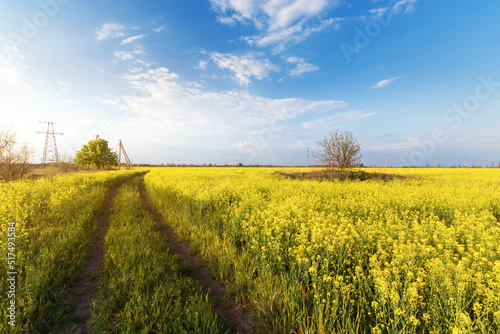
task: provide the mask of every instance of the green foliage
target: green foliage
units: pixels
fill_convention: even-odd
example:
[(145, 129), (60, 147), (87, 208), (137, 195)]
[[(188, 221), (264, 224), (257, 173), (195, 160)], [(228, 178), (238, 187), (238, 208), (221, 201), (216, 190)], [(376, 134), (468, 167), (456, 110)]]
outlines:
[(117, 154), (110, 149), (108, 145), (108, 141), (102, 139), (90, 140), (86, 145), (83, 145), (79, 152), (78, 151), (75, 157), (75, 164), (79, 166), (86, 166), (88, 169), (95, 166), (98, 170), (105, 167), (109, 168), (118, 165), (118, 158)]

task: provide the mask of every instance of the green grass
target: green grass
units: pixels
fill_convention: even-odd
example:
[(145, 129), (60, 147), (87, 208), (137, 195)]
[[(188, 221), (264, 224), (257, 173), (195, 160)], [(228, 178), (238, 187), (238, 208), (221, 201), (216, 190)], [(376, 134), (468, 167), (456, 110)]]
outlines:
[[(1, 313), (0, 332), (19, 333), (57, 333), (68, 321), (65, 317), (69, 310), (70, 287), (79, 274), (87, 252), (89, 241), (96, 227), (97, 218), (107, 197), (115, 186), (131, 176), (131, 173), (114, 173), (116, 174), (69, 175), (45, 179), (0, 183), (2, 237), (0, 247), (4, 254), (7, 239), (5, 226), (10, 222), (16, 222), (16, 268), (17, 273), (16, 288), (16, 313), (15, 326), (8, 325), (6, 305), (11, 301), (3, 290), (0, 296)], [(7, 270), (3, 265), (0, 277), (3, 289), (7, 288), (6, 281)]]
[(191, 278), (184, 275), (187, 269), (179, 265), (177, 257), (169, 250), (165, 237), (154, 220), (147, 211), (140, 197), (138, 186), (142, 179), (138, 177), (123, 185), (114, 201), (110, 221), (110, 227), (106, 236), (106, 244), (105, 265), (100, 286), (100, 294), (92, 310), (93, 319), (90, 325), (91, 332), (108, 333), (222, 333), (227, 330), (222, 322), (215, 314), (207, 298)]

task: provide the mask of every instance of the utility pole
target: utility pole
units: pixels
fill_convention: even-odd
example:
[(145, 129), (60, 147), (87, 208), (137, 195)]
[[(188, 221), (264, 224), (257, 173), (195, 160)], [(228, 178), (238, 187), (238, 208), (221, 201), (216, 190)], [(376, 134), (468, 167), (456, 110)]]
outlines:
[(63, 133), (55, 132), (54, 127), (55, 122), (48, 122), (38, 121), (41, 123), (47, 123), (47, 132), (38, 131), (37, 133), (44, 134), (45, 132), (46, 136), (44, 148), (44, 152), (42, 158), (42, 165), (45, 166), (47, 162), (52, 162), (59, 163), (59, 157), (57, 148), (56, 139), (55, 135), (63, 135)]
[(307, 169), (309, 166), (309, 149), (307, 149)]
[(388, 168), (388, 154), (386, 154), (386, 168)]
[(133, 167), (123, 146), (121, 140), (119, 140), (119, 159), (118, 170), (120, 170), (121, 165), (121, 161), (122, 151), (127, 167), (127, 169), (133, 169)]
[(466, 168), (466, 159), (464, 159), (464, 166), (462, 167)]

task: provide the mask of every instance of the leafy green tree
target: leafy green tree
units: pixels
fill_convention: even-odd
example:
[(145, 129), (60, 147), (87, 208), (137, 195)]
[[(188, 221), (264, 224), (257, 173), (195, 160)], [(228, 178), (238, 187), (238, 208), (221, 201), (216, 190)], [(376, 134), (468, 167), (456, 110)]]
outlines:
[(329, 136), (322, 140), (317, 142), (322, 148), (313, 153), (314, 156), (318, 161), (321, 164), (331, 168), (338, 168), (342, 170), (357, 165), (360, 161), (361, 156), (360, 153), (361, 149), (359, 144), (352, 134), (348, 131), (340, 132), (337, 130), (334, 132), (329, 132)]
[(108, 168), (118, 165), (118, 157), (117, 153), (112, 151), (108, 146), (108, 141), (102, 139), (90, 140), (86, 145), (83, 145), (79, 152), (76, 153), (75, 158), (75, 164), (79, 166), (85, 166), (88, 168), (95, 167), (99, 169), (107, 167)]

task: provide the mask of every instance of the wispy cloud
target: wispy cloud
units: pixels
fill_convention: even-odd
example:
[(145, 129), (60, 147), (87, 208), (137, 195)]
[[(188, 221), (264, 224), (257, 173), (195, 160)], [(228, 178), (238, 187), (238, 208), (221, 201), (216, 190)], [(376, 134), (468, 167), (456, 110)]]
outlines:
[(338, 124), (344, 121), (356, 121), (364, 119), (372, 116), (376, 113), (367, 113), (363, 111), (351, 111), (345, 112), (337, 113), (333, 115), (325, 117), (320, 118), (313, 121), (305, 122), (302, 123), (303, 127), (307, 129), (319, 129), (328, 128)]
[(69, 92), (70, 90), (67, 83), (62, 81), (58, 81), (57, 84), (60, 88), (62, 91)]
[(414, 3), (415, 3), (419, 0), (400, 0), (402, 1), (398, 1), (393, 7), (393, 12), (397, 14), (402, 12), (402, 13), (406, 14), (410, 13), (414, 11)]
[(26, 90), (32, 90), (31, 86), (28, 82), (25, 76), (25, 73), (28, 68), (23, 62), (18, 49), (14, 47), (8, 45), (4, 45), (2, 49), (4, 50), (0, 49), (0, 87), (9, 87)]
[(199, 61), (198, 65), (194, 68), (204, 70), (207, 68), (208, 62), (203, 60), (201, 61)]
[[(232, 147), (240, 151), (242, 151), (246, 149), (253, 148), (255, 144), (247, 140), (243, 140), (245, 141), (241, 141), (235, 142), (232, 146)], [(266, 143), (259, 144), (264, 148), (270, 146)]]
[(96, 30), (96, 38), (99, 40), (103, 40), (111, 38), (116, 38), (121, 37), (125, 35), (123, 31), (126, 27), (122, 24), (114, 23), (107, 23), (102, 25), (102, 27)]
[(142, 93), (122, 96), (109, 96), (101, 101), (116, 108), (128, 110), (130, 114), (138, 116), (149, 124), (155, 124), (154, 127), (168, 128), (170, 133), (182, 136), (193, 135), (222, 135), (227, 136), (236, 135), (240, 136), (255, 133), (269, 126), (271, 120), (277, 117), (291, 119), (306, 113), (326, 112), (345, 106), (345, 102), (332, 100), (314, 101), (297, 98), (279, 99), (266, 98), (249, 92), (245, 90), (234, 90), (218, 92), (210, 91), (200, 85), (182, 81), (177, 74), (164, 67), (154, 69), (144, 70), (140, 72), (127, 74), (122, 76), (123, 80), (130, 85), (134, 92)]
[(291, 144), (287, 147), (290, 150), (295, 150), (304, 148), (305, 146), (304, 142), (301, 140), (296, 141), (295, 143)]
[(320, 68), (315, 65), (306, 62), (303, 58), (293, 57), (289, 57), (285, 60), (289, 63), (296, 64), (296, 67), (292, 69), (289, 71), (290, 75), (294, 76), (298, 76), (304, 73), (310, 72), (312, 71), (316, 71)]
[(258, 59), (256, 54), (251, 53), (244, 55), (222, 54), (215, 52), (211, 54), (211, 58), (219, 68), (229, 70), (234, 73), (234, 78), (239, 85), (246, 86), (251, 83), (251, 79), (254, 78), (260, 80), (267, 78), (270, 74), (270, 72), (279, 72), (279, 67), (273, 64), (267, 59)]
[(389, 10), (389, 7), (382, 7), (380, 8), (376, 8), (369, 10), (369, 13), (376, 16), (380, 16), (382, 15)]
[(421, 139), (414, 137), (409, 137), (405, 140), (399, 141), (394, 141), (390, 143), (388, 143), (374, 144), (365, 146), (365, 149), (375, 151), (376, 151), (399, 150), (413, 148), (417, 147), (421, 141)]
[(143, 59), (145, 55), (144, 51), (140, 49), (136, 49), (132, 51), (115, 51), (114, 55), (116, 56), (115, 62), (121, 61), (126, 62), (131, 65), (136, 65), (149, 67), (153, 65), (153, 63)]
[(134, 36), (127, 38), (123, 40), (122, 41), (120, 44), (123, 45), (127, 44), (140, 39), (143, 38), (143, 35), (137, 35), (135, 36)]
[(155, 32), (160, 32), (166, 29), (166, 27), (164, 26), (160, 26), (156, 28), (151, 29)]
[(368, 88), (383, 88), (389, 85), (389, 84), (402, 77), (403, 76), (399, 76), (388, 79), (387, 79), (379, 81), (378, 83), (371, 87)]
[(321, 14), (331, 5), (335, 5), (338, 1), (317, 0), (262, 1), (242, 0), (210, 0), (212, 5), (213, 10), (217, 13), (219, 21), (224, 24), (232, 25), (238, 22), (245, 25), (252, 24), (260, 31), (260, 34), (255, 36), (248, 36), (244, 38), (249, 45), (264, 46), (274, 45), (276, 53), (281, 52), (287, 45), (298, 43), (304, 40), (313, 33), (318, 32), (331, 25), (338, 24), (338, 19), (320, 19)]

